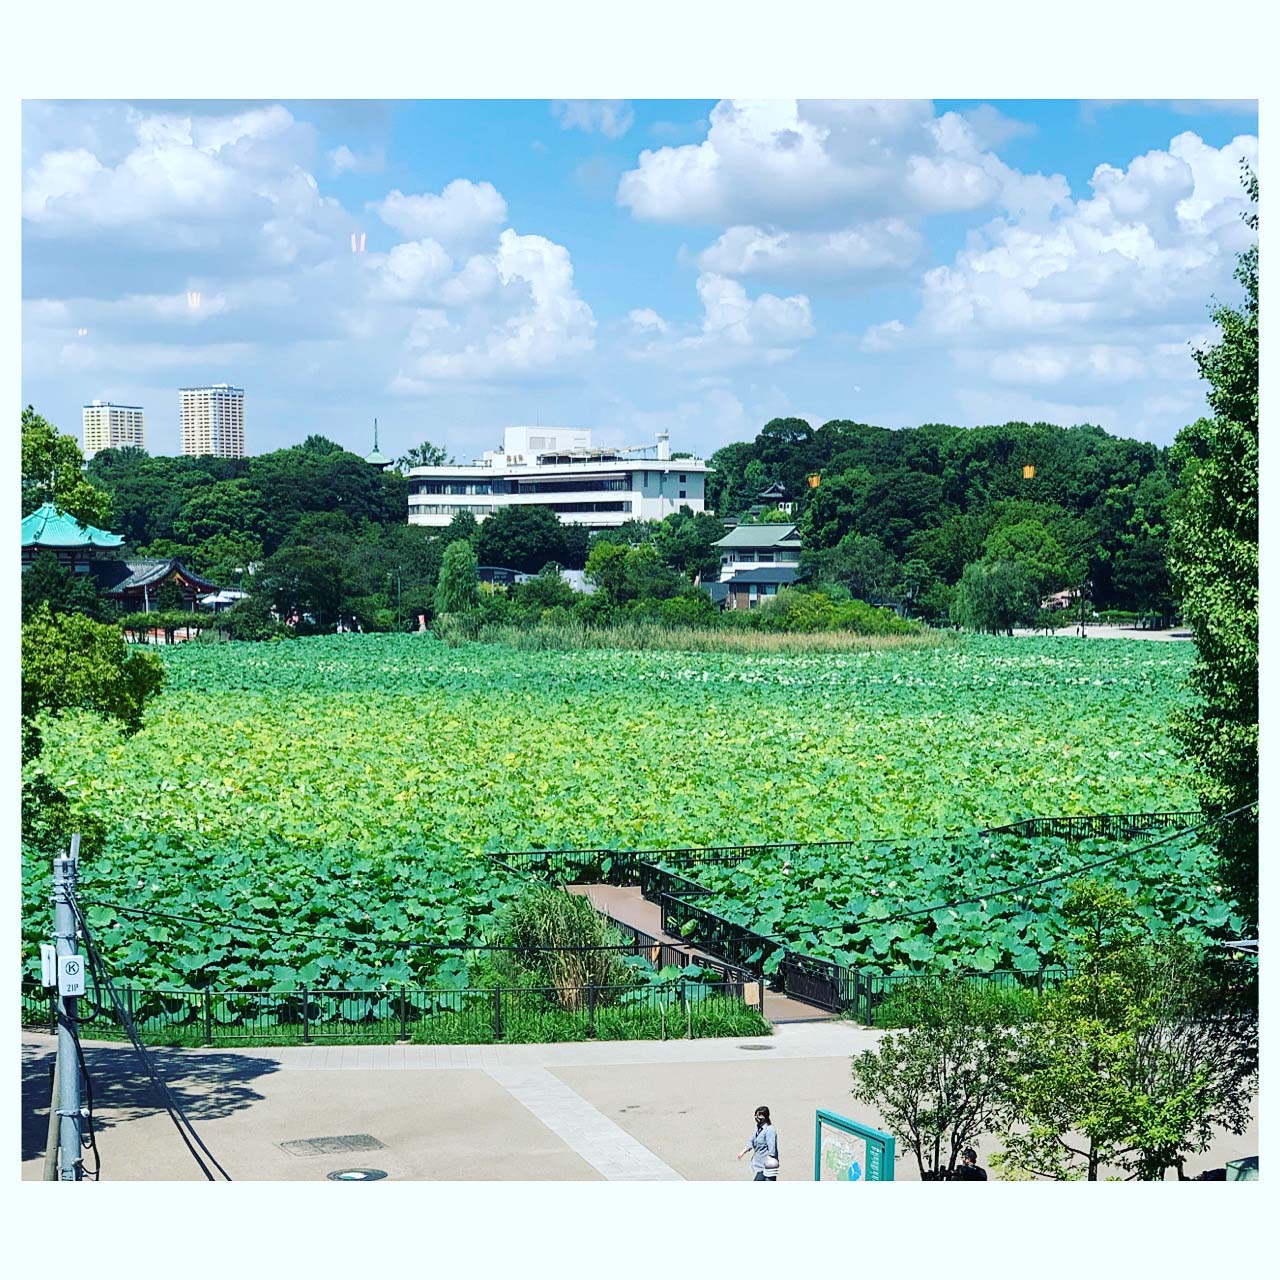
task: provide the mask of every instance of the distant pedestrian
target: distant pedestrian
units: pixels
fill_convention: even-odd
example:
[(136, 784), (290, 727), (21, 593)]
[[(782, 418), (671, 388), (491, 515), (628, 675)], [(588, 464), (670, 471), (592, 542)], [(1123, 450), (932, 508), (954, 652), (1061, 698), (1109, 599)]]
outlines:
[(777, 1134), (771, 1122), (770, 1112), (768, 1106), (760, 1106), (754, 1112), (755, 1129), (748, 1144), (736, 1157), (739, 1161), (750, 1153), (754, 1181), (777, 1182), (779, 1165)]
[(961, 1162), (952, 1173), (951, 1180), (958, 1181), (984, 1181), (988, 1180), (987, 1170), (977, 1164), (977, 1154), (973, 1147), (963, 1149), (961, 1156)]

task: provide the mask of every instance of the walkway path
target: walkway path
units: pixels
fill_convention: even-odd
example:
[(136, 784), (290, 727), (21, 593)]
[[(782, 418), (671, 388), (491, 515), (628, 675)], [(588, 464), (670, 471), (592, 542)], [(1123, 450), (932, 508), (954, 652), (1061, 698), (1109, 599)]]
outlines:
[[(660, 907), (642, 897), (638, 886), (595, 885), (569, 885), (569, 892), (587, 896), (597, 910), (639, 930), (685, 953), (692, 962), (700, 958), (713, 960), (722, 959), (692, 946), (662, 930)], [(774, 1024), (828, 1020), (838, 1017), (832, 1011), (800, 1001), (782, 993), (765, 992), (763, 1013)]]

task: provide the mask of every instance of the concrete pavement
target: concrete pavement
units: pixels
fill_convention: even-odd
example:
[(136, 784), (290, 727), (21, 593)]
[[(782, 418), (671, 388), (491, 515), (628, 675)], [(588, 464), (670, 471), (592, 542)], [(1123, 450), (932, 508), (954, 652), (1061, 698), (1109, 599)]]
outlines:
[[(883, 1034), (840, 1021), (778, 1026), (772, 1036), (738, 1039), (473, 1046), (317, 1046), (243, 1049), (155, 1049), (152, 1056), (209, 1147), (235, 1180), (321, 1180), (342, 1167), (376, 1168), (399, 1180), (736, 1180), (750, 1178), (746, 1164), (733, 1159), (748, 1139), (754, 1107), (769, 1105), (779, 1132), (783, 1181), (812, 1180), (814, 1111), (821, 1107), (882, 1128), (880, 1117), (851, 1098), (849, 1058)], [(130, 1047), (86, 1041), (86, 1057), (95, 1082), (104, 1181), (203, 1179), (169, 1119), (154, 1099)], [(41, 1177), (53, 1039), (29, 1031), (23, 1035), (22, 1177)], [(1259, 1150), (1256, 1120), (1241, 1138), (1224, 1135), (1208, 1153), (1188, 1163), (1190, 1174)], [(305, 1139), (363, 1136), (377, 1144), (366, 1150), (294, 1154)], [(910, 1181), (918, 1176), (912, 1160), (899, 1159), (895, 1177)], [(985, 1164), (995, 1143), (979, 1143)]]

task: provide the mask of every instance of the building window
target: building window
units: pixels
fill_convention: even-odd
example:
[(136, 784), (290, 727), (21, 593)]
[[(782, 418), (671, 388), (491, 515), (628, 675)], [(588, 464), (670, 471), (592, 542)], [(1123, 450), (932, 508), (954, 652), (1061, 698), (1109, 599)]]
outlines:
[(684, 474), (679, 474), (679, 484), (685, 484), (687, 480), (687, 476)]
[(679, 498), (684, 499), (687, 495), (685, 490), (682, 488), (679, 492)]

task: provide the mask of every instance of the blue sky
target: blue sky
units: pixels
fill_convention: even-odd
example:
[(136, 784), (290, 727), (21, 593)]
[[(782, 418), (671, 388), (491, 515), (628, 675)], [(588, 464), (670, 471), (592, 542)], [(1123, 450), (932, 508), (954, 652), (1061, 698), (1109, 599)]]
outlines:
[(1238, 163), (1257, 160), (1257, 114), (1252, 102), (748, 101), (25, 103), (23, 122), (23, 396), (64, 430), (79, 433), (80, 405), (94, 398), (144, 405), (151, 452), (178, 453), (178, 387), (221, 380), (244, 386), (250, 451), (289, 446), (315, 430), (363, 453), (377, 415), (383, 451), (393, 455), (426, 438), (466, 459), (499, 442), (502, 426), (535, 422), (594, 427), (605, 442), (644, 442), (665, 427), (675, 446), (707, 454), (729, 440), (750, 438), (771, 416), (840, 417), (898, 427), (937, 421), (968, 425), (1017, 419), (1097, 423), (1113, 432), (1166, 443), (1205, 407), (1188, 345), (1211, 339), (1211, 298), (1235, 299), (1232, 268), (1247, 243)]

